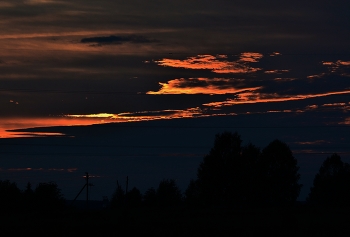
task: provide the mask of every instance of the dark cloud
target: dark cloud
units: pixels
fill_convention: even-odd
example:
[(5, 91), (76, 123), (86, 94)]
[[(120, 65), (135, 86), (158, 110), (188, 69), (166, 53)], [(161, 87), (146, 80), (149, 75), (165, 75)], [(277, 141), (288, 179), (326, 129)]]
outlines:
[(103, 45), (115, 44), (132, 43), (149, 43), (156, 42), (155, 40), (151, 40), (143, 36), (138, 35), (122, 36), (116, 36), (112, 35), (110, 36), (93, 37), (85, 38), (81, 39), (80, 43), (90, 43), (95, 44), (100, 46)]

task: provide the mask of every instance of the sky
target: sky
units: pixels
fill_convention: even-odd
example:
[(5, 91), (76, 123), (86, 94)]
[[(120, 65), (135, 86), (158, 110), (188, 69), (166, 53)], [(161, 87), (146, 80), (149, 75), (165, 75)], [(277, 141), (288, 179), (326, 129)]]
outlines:
[(245, 144), (251, 142), (262, 148), (276, 138), (288, 143), (298, 161), (303, 187), (300, 199), (305, 198), (322, 161), (336, 151), (344, 161), (349, 161), (350, 89), (350, 26), (349, 3), (341, 0), (331, 1), (297, 0), (292, 2), (247, 0), (243, 1), (225, 0), (210, 1), (204, 0), (150, 1), (88, 0), (1, 0), (0, 5), (0, 141), (0, 178), (15, 181), (23, 188), (28, 181), (34, 183), (56, 181), (68, 199), (72, 199), (84, 183), (83, 175), (89, 171), (95, 179), (91, 198), (96, 199), (111, 195), (117, 180), (124, 180), (127, 175), (131, 183), (143, 191), (152, 186), (156, 187), (162, 178), (175, 178), (184, 191), (190, 179), (195, 177), (198, 166), (204, 155), (210, 151), (216, 134), (225, 131), (239, 131)]

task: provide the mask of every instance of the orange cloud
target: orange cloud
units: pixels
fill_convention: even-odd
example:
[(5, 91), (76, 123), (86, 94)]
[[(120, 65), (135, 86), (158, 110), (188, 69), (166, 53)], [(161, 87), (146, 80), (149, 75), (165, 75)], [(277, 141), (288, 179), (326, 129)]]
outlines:
[(350, 61), (343, 61), (339, 60), (336, 62), (340, 65), (346, 66), (350, 66)]
[(269, 55), (269, 56), (273, 57), (274, 56), (278, 56), (282, 55), (282, 54), (278, 52), (274, 52)]
[(268, 70), (263, 72), (266, 74), (281, 74), (286, 72), (290, 72), (289, 71), (288, 69), (283, 69), (285, 70)]
[(241, 53), (239, 61), (244, 62), (258, 62), (263, 56), (263, 55), (259, 53), (249, 52), (243, 52), (245, 53)]
[[(337, 72), (339, 69), (350, 66), (350, 61), (346, 61), (338, 60), (335, 62), (333, 62), (325, 61), (321, 63), (325, 66), (328, 66), (330, 71), (333, 73)], [(342, 74), (345, 76), (350, 76), (347, 74)]]
[(337, 107), (340, 106), (344, 106), (347, 104), (345, 103), (341, 102), (343, 103), (332, 103), (324, 104), (321, 106), (330, 107), (335, 107), (333, 106)]
[(316, 105), (308, 105), (307, 107), (306, 105), (306, 110), (311, 110), (316, 109), (320, 106)]
[(319, 74), (307, 76), (308, 79), (322, 78), (323, 77), (327, 74), (325, 73), (321, 73)]
[(338, 124), (350, 125), (350, 117), (346, 118), (343, 122), (341, 122)]
[(235, 61), (228, 61), (226, 55), (215, 55), (217, 56), (209, 55), (199, 55), (182, 60), (176, 59), (171, 59), (165, 58), (161, 60), (155, 61), (158, 65), (163, 66), (178, 68), (192, 69), (196, 70), (201, 69), (210, 70), (216, 73), (252, 73), (262, 69), (258, 68), (255, 68), (247, 65), (247, 63), (253, 62), (257, 62), (262, 56), (261, 54), (257, 53), (242, 53), (239, 60)]
[(259, 89), (262, 87), (242, 88), (236, 88), (232, 86), (232, 82), (234, 82), (234, 79), (218, 78), (189, 78), (187, 79), (184, 78), (176, 79), (171, 80), (166, 83), (158, 83), (161, 85), (161, 89), (158, 91), (150, 91), (146, 94), (231, 94), (246, 91), (250, 91)]
[(299, 95), (280, 95), (276, 93), (270, 94), (266, 93), (248, 92), (238, 94), (238, 98), (234, 99), (229, 99), (225, 101), (219, 102), (215, 102), (204, 104), (203, 103), (204, 106), (215, 107), (219, 107), (230, 106), (240, 104), (248, 104), (263, 103), (280, 102), (289, 101), (302, 100), (312, 98), (322, 97), (334, 95), (346, 94), (350, 94), (350, 90), (346, 90), (344, 91), (332, 92), (315, 94)]

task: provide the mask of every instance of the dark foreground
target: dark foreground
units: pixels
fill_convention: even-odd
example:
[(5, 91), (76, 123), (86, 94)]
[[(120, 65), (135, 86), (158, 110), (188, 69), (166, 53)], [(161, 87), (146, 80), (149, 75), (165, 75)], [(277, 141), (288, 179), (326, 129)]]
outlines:
[(190, 210), (182, 207), (174, 208), (149, 208), (145, 207), (134, 210), (113, 211), (109, 210), (97, 211), (91, 211), (71, 209), (58, 210), (53, 212), (47, 210), (38, 212), (19, 212), (2, 213), (0, 222), (1, 236), (101, 236), (228, 236), (350, 236), (350, 209), (337, 208), (324, 210), (311, 208), (306, 206), (299, 206), (292, 208), (272, 208), (230, 211), (218, 208), (212, 209)]

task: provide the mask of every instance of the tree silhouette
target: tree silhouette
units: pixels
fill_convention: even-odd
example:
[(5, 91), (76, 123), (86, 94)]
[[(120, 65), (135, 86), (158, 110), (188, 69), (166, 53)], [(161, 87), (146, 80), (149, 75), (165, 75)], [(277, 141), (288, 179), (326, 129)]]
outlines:
[(126, 192), (125, 198), (128, 206), (131, 207), (140, 207), (142, 202), (142, 195), (140, 191), (135, 187), (132, 189), (127, 193)]
[(15, 182), (11, 182), (8, 180), (1, 181), (0, 179), (0, 202), (1, 210), (4, 211), (13, 211), (13, 210), (18, 208), (18, 206), (21, 196), (21, 192), (16, 183)]
[(342, 162), (340, 156), (334, 153), (331, 157), (327, 157), (321, 166), (313, 181), (313, 187), (311, 187), (309, 195), (307, 199), (310, 203), (317, 205), (328, 206), (349, 206), (350, 194), (350, 165)]
[(260, 189), (259, 183), (260, 179), (258, 170), (259, 170), (258, 162), (261, 154), (260, 148), (257, 147), (251, 143), (250, 143), (242, 148), (242, 157), (241, 178), (242, 179), (241, 184), (241, 198), (239, 202), (247, 206), (250, 206), (258, 204), (259, 194), (258, 190)]
[(176, 184), (175, 180), (171, 179), (163, 179), (159, 184), (156, 195), (157, 195), (157, 204), (163, 207), (168, 206), (175, 206), (179, 204), (182, 200), (182, 196), (181, 192), (179, 188)]
[(201, 201), (201, 189), (200, 191), (198, 180), (191, 180), (190, 183), (185, 191), (184, 196), (184, 200), (187, 207), (195, 208), (199, 207), (204, 204)]
[(26, 186), (26, 190), (25, 188), (24, 193), (26, 195), (33, 195), (34, 191), (32, 190), (32, 186), (30, 182), (28, 182)]
[(34, 198), (38, 208), (40, 209), (49, 211), (53, 209), (58, 209), (64, 206), (64, 199), (60, 189), (59, 189), (57, 184), (54, 182), (50, 182), (46, 183), (39, 183), (35, 190), (34, 191)]
[(294, 203), (299, 194), (301, 186), (298, 182), (300, 176), (298, 172), (297, 160), (293, 156), (292, 152), (286, 144), (278, 140), (271, 142), (261, 153), (259, 148), (250, 143), (244, 146), (241, 145), (242, 141), (238, 133), (225, 132), (216, 135), (214, 145), (209, 154), (205, 156), (198, 169), (197, 176), (197, 180), (192, 180), (185, 193), (185, 199), (187, 204), (193, 203), (198, 203), (205, 206), (218, 205), (223, 205), (229, 207), (240, 206), (263, 205), (289, 205)]
[(297, 160), (293, 156), (292, 152), (288, 146), (288, 145), (278, 140), (273, 140), (267, 147), (263, 149), (261, 156), (258, 162), (258, 170), (260, 193), (261, 200), (264, 204), (273, 205), (289, 205), (294, 204), (299, 194), (302, 185), (298, 184), (301, 175), (298, 172), (299, 168), (297, 165)]
[(143, 202), (145, 206), (155, 206), (157, 202), (157, 194), (156, 190), (152, 187), (148, 189), (143, 196)]
[(234, 198), (234, 193), (238, 192), (237, 187), (239, 176), (243, 171), (239, 170), (242, 166), (241, 153), (242, 148), (241, 145), (242, 141), (238, 133), (224, 132), (216, 135), (213, 148), (211, 149), (209, 154), (205, 156), (198, 169), (197, 176), (198, 186), (203, 205), (211, 205), (232, 202)]
[(26, 186), (26, 188), (23, 192), (23, 209), (27, 211), (32, 211), (35, 206), (33, 206), (34, 201), (35, 203), (34, 191), (32, 190), (32, 186), (30, 182), (28, 182)]
[(124, 206), (125, 202), (125, 193), (118, 181), (117, 184), (117, 186), (115, 191), (112, 196), (110, 204), (111, 209), (119, 209)]

